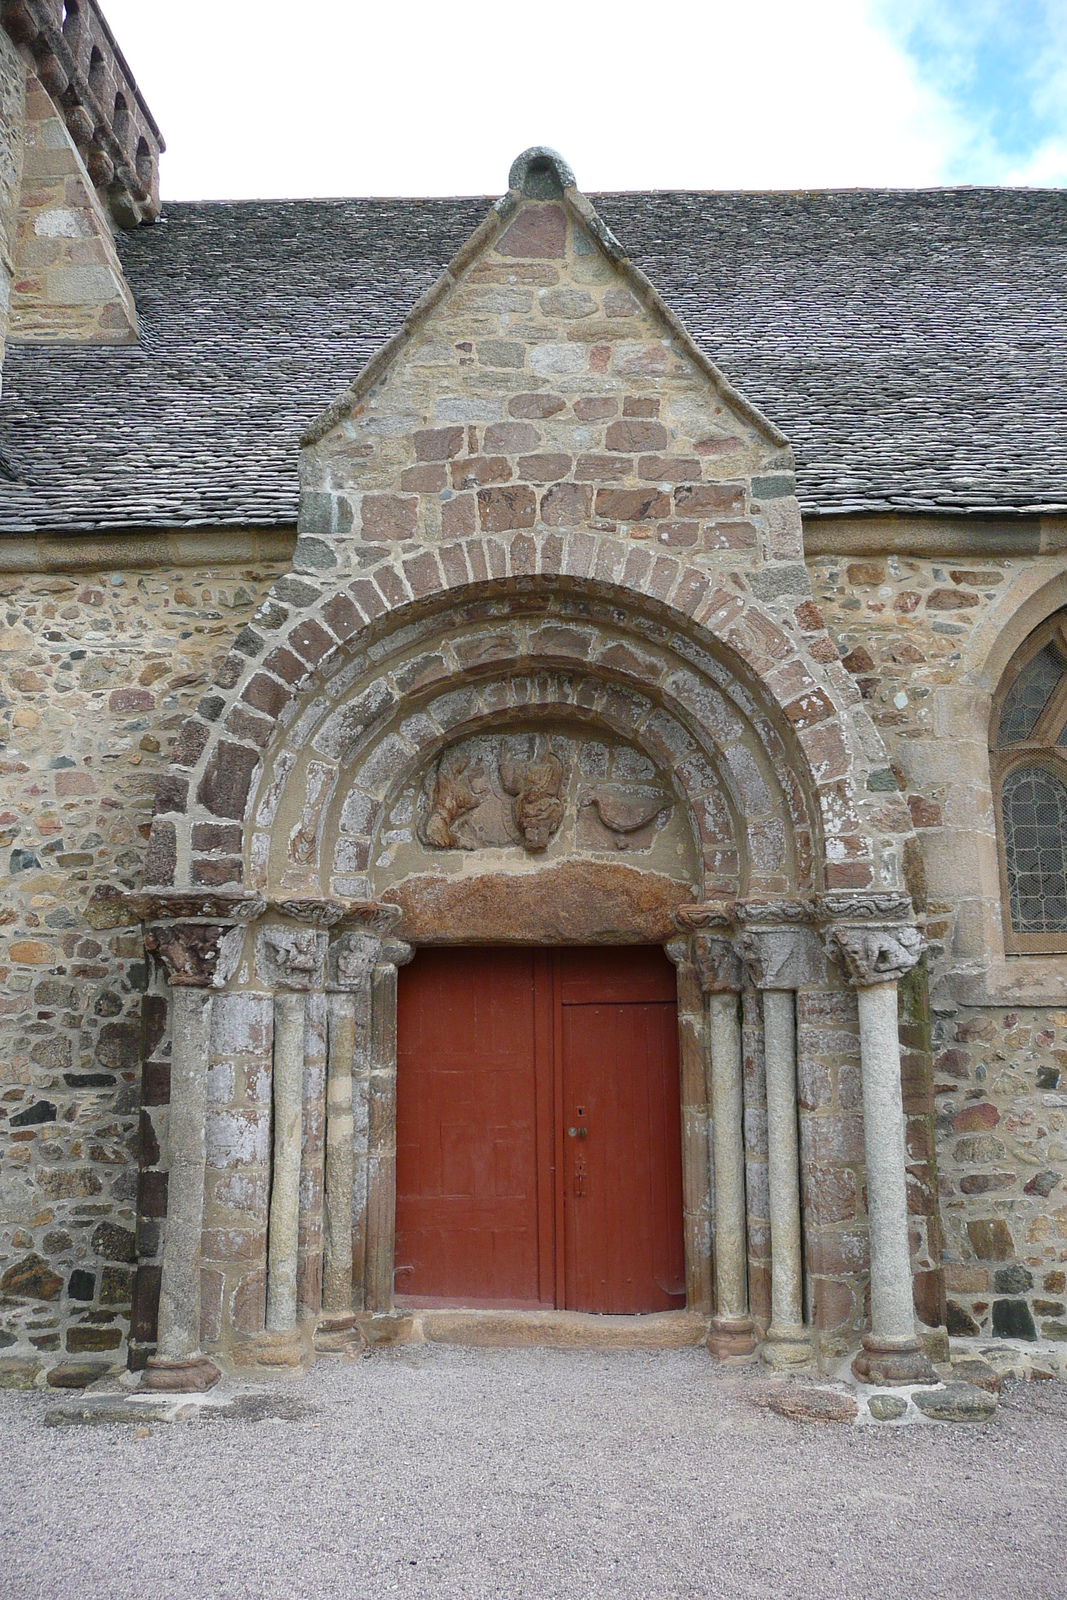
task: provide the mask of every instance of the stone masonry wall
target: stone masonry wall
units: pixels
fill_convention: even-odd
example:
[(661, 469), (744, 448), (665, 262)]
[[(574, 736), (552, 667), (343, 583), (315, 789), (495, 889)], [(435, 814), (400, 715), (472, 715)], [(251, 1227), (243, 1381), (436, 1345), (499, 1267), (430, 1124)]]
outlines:
[[(1054, 997), (1067, 992), (1054, 960), (1044, 958), (1044, 1005), (960, 1004), (952, 975), (973, 967), (977, 894), (999, 893), (995, 884), (974, 889), (978, 846), (993, 846), (995, 832), (982, 694), (967, 680), (968, 652), (978, 628), (1012, 615), (1012, 594), (1031, 590), (1036, 568), (1028, 559), (946, 557), (942, 560), (894, 555), (856, 558), (824, 556), (808, 560), (816, 601), (889, 751), (890, 769), (869, 780), (884, 786), (887, 811), (908, 807), (923, 859), (912, 863), (911, 886), (919, 899), (928, 883), (928, 931), (944, 948), (934, 959), (934, 1004), (929, 1022), (936, 1115), (936, 1175), (944, 1233), (944, 1265), (949, 1333), (1067, 1339), (1067, 1007)], [(928, 1137), (912, 1116), (908, 1131), (913, 1183), (934, 1178), (934, 1167), (917, 1142)], [(1008, 981), (1024, 985), (1037, 964), (1030, 958), (1008, 958)], [(908, 1049), (921, 1046), (922, 1019), (905, 1023), (905, 1091), (909, 1092)]]
[(279, 568), (262, 565), (96, 572), (86, 575), (0, 576), (0, 1192), (0, 1357), (29, 1348), (51, 1362), (97, 1352), (122, 1360), (133, 1276), (144, 956), (140, 933), (98, 931), (87, 924), (83, 911), (95, 882), (135, 885), (140, 881), (156, 781), (166, 767), (174, 734), (213, 676), (229, 642), (255, 608)]
[(25, 68), (9, 36), (0, 29), (0, 385), (2, 381), (3, 358), (10, 306), (11, 283), (14, 272), (14, 248), (23, 163), (24, 142)]

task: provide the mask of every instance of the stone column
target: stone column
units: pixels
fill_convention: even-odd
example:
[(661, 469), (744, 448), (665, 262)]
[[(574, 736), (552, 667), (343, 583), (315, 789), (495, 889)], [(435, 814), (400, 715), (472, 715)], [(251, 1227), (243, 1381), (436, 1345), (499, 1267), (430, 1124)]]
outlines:
[[(327, 1109), (325, 1193), (325, 1257), (322, 1310), (336, 1317), (353, 1313), (353, 1288), (357, 1278), (362, 1291), (363, 1269), (363, 1215), (366, 1178), (365, 1161), (366, 1129), (363, 1125), (358, 1175), (363, 1193), (357, 1194), (356, 1120), (354, 1102), (362, 1059), (368, 1051), (373, 976), (381, 951), (381, 940), (372, 933), (353, 932), (340, 935), (329, 947)], [(359, 1241), (358, 1263), (356, 1259), (356, 1223)]]
[(200, 1351), (201, 1301), (201, 1238), (204, 1214), (206, 1093), (212, 992), (227, 983), (240, 958), (245, 929), (231, 924), (187, 921), (158, 924), (147, 929), (145, 944), (163, 963), (170, 986), (171, 1069), (167, 1140), (169, 1160), (167, 1217), (162, 1266), (156, 1355), (149, 1358), (141, 1382), (143, 1388), (186, 1391), (209, 1389), (221, 1377), (217, 1365)]
[(707, 1049), (709, 1063), (714, 1191), (714, 1262), (715, 1308), (707, 1343), (709, 1351), (719, 1359), (750, 1354), (755, 1347), (753, 1321), (749, 1315), (743, 1105), (743, 1059), (739, 1006), (743, 967), (728, 937), (702, 932), (693, 936), (694, 958), (705, 998)]
[(744, 929), (738, 942), (751, 983), (761, 992), (767, 1093), (768, 1169), (771, 1239), (771, 1288), (772, 1318), (761, 1349), (762, 1358), (775, 1367), (807, 1366), (814, 1358), (814, 1339), (804, 1322), (803, 1271), (797, 1107), (795, 990), (816, 983), (825, 964), (814, 932), (805, 925), (810, 909), (801, 902), (766, 903), (750, 902), (740, 908)]
[(364, 1304), (368, 1312), (380, 1314), (393, 1311), (395, 1247), (396, 1165), (396, 1084), (397, 1062), (396, 1015), (398, 967), (407, 963), (414, 953), (411, 947), (399, 940), (383, 939), (372, 977), (371, 1021), (372, 1034), (368, 1116), (366, 1225)]
[(704, 1003), (689, 937), (679, 937), (665, 944), (665, 953), (676, 967), (681, 1121), (681, 1151), (686, 1295), (686, 1308), (706, 1316), (712, 1312), (712, 1262), (709, 1131)]
[(916, 1331), (909, 1242), (900, 1048), (897, 1013), (897, 981), (917, 963), (923, 947), (920, 932), (910, 920), (911, 906), (907, 895), (840, 895), (825, 895), (821, 908), (825, 916), (840, 917), (827, 930), (828, 947), (842, 962), (858, 996), (867, 1198), (871, 1263), (871, 1331), (853, 1362), (853, 1372), (862, 1382), (902, 1385), (936, 1377)]
[(274, 1011), (272, 1178), (268, 1228), (266, 1328), (269, 1333), (284, 1334), (295, 1330), (297, 1318), (297, 1283), (306, 993), (322, 983), (328, 935), (319, 929), (280, 923), (262, 927), (256, 938), (256, 965), (260, 978), (275, 991)]

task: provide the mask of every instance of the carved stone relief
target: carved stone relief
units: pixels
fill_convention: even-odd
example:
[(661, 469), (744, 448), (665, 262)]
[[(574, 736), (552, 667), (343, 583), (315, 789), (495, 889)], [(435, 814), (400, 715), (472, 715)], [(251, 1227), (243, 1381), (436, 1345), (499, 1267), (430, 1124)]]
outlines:
[[(634, 746), (575, 724), (522, 726), (471, 736), (447, 747), (394, 798), (371, 853), (379, 888), (412, 872), (487, 870), (520, 870), (541, 860), (556, 863), (567, 857), (639, 856), (647, 868), (692, 882), (696, 848), (688, 808), (678, 803), (670, 779)], [(485, 869), (475, 858), (486, 855)]]

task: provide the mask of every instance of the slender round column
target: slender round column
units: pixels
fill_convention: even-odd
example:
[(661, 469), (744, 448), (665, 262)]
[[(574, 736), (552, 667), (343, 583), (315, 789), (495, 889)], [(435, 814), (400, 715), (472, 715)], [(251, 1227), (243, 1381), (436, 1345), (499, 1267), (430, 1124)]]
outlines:
[(328, 934), (319, 929), (285, 922), (267, 924), (256, 937), (256, 964), (259, 975), (274, 992), (273, 1116), (271, 1195), (268, 1221), (266, 1327), (268, 1334), (292, 1334), (296, 1329), (306, 1012), (306, 992), (322, 987)]
[(811, 909), (805, 902), (750, 902), (738, 907), (743, 927), (738, 943), (751, 982), (761, 992), (767, 1103), (768, 1173), (771, 1250), (771, 1321), (761, 1347), (761, 1357), (776, 1368), (810, 1365), (815, 1355), (815, 1338), (804, 1322), (804, 1286), (797, 1108), (795, 991), (823, 980), (826, 960), (816, 935), (808, 925)]
[(393, 1309), (395, 1250), (396, 1184), (397, 968), (412, 959), (413, 949), (399, 940), (384, 940), (372, 980), (372, 1043), (368, 1119), (365, 1307), (370, 1313), (390, 1313)]
[(906, 896), (871, 896), (867, 901), (827, 896), (830, 911), (846, 909), (858, 921), (832, 926), (827, 942), (843, 962), (858, 995), (867, 1198), (871, 1264), (871, 1329), (853, 1363), (853, 1373), (865, 1383), (901, 1384), (934, 1379), (935, 1374), (916, 1331), (908, 1225), (904, 1125), (897, 1006), (897, 982), (919, 959), (923, 941), (911, 923), (879, 921), (879, 913), (911, 911)]
[(707, 1342), (709, 1351), (719, 1359), (749, 1355), (755, 1348), (754, 1324), (749, 1314), (744, 1132), (743, 1125), (743, 1053), (738, 1001), (743, 977), (741, 963), (728, 937), (703, 932), (693, 935), (694, 958), (705, 996), (705, 1015), (711, 1112), (714, 1207), (714, 1269), (715, 1307)]
[(240, 958), (244, 929), (228, 924), (191, 921), (159, 924), (146, 930), (146, 946), (163, 964), (170, 987), (171, 1066), (167, 1140), (168, 1158), (168, 1201), (163, 1250), (156, 1354), (149, 1358), (140, 1383), (144, 1388), (177, 1391), (207, 1390), (220, 1379), (219, 1367), (201, 1352), (201, 1243), (205, 1197), (207, 1074), (209, 1056), (212, 991), (226, 984)]
[(795, 1001), (793, 991), (765, 990), (762, 995), (767, 1093), (768, 1157), (772, 1265), (771, 1276), (772, 1319), (764, 1342), (763, 1356), (772, 1365), (804, 1364), (812, 1358), (811, 1340), (803, 1320), (803, 1268), (801, 1236), (796, 1076)]
[[(362, 1225), (362, 1197), (356, 1198), (357, 1162), (354, 1099), (363, 1025), (370, 1006), (373, 971), (382, 946), (379, 938), (369, 933), (344, 933), (334, 940), (329, 953), (329, 1012), (325, 1186), (325, 1254), (322, 1310), (335, 1316), (352, 1314), (356, 1272), (355, 1243), (357, 1211)], [(365, 1180), (365, 1151), (360, 1151), (359, 1176)], [(362, 1298), (362, 1253), (360, 1249), (359, 1270), (360, 1302)]]

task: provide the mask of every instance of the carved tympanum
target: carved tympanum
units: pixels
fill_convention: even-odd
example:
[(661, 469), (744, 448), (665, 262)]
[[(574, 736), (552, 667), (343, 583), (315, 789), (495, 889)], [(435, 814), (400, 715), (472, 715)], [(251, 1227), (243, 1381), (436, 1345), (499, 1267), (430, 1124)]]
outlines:
[(541, 759), (524, 762), (514, 759), (504, 743), (501, 749), (499, 770), (502, 784), (506, 792), (514, 797), (513, 814), (515, 824), (528, 850), (537, 853), (544, 851), (562, 821), (564, 808), (560, 795), (564, 770), (559, 758), (549, 747)]
[(481, 764), (472, 765), (468, 754), (460, 749), (453, 749), (442, 754), (435, 769), (430, 807), (422, 829), (424, 842), (438, 849), (471, 848), (455, 831), (455, 825), (463, 816), (477, 808), (488, 791), (488, 778)]

